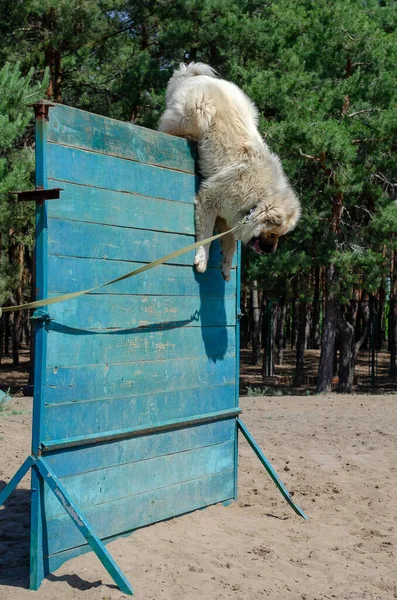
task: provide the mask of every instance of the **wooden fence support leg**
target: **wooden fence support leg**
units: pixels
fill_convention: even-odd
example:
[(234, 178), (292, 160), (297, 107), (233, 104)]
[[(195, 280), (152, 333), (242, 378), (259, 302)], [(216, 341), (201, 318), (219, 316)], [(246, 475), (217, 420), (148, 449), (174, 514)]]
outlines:
[(249, 444), (270, 476), (285, 499), (294, 511), (300, 516), (306, 520), (308, 520), (308, 518), (301, 508), (296, 504), (293, 501), (287, 490), (270, 463), (262, 451), (257, 443), (244, 424), (240, 419), (237, 419), (238, 426)]
[(96, 554), (121, 591), (129, 595), (133, 595), (133, 589), (127, 579), (103, 544), (85, 518), (81, 513), (57, 477), (46, 463), (44, 459), (40, 458), (36, 462), (35, 466), (58, 500), (69, 515), (92, 549)]
[(0, 506), (4, 504), (8, 497), (26, 474), (33, 464), (35, 464), (35, 459), (30, 455), (24, 462), (6, 486), (0, 493)]
[(30, 590), (38, 590), (43, 580), (48, 572), (46, 565), (47, 559), (44, 557), (48, 554), (46, 544), (47, 538), (45, 529), (46, 525), (44, 506), (44, 483), (43, 478), (38, 470), (33, 467), (31, 473), (31, 522), (30, 543)]

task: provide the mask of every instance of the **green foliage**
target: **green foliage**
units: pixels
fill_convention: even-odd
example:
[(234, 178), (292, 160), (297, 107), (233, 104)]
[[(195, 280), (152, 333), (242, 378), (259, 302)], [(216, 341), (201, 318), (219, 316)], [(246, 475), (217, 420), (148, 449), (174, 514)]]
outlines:
[(370, 226), (376, 241), (380, 244), (383, 243), (388, 245), (393, 249), (397, 249), (397, 202), (388, 203), (376, 212), (371, 221)]
[(247, 396), (252, 397), (266, 396), (268, 397), (288, 395), (288, 393), (284, 390), (273, 387), (266, 386), (260, 387), (253, 387), (249, 386), (247, 389)]
[(16, 197), (10, 195), (10, 191), (27, 189), (33, 185), (34, 153), (32, 146), (32, 110), (27, 104), (36, 101), (43, 92), (43, 88), (46, 84), (46, 77), (42, 83), (33, 83), (34, 71), (32, 67), (24, 77), (21, 73), (19, 62), (12, 66), (8, 62), (0, 70), (0, 127), (2, 134), (0, 138), (0, 234), (1, 238), (0, 251), (0, 305), (12, 293), (19, 275), (19, 266), (13, 255), (14, 250), (21, 242), (29, 249), (33, 249), (34, 237), (34, 206), (28, 203), (17, 203)]
[[(303, 205), (303, 217), (295, 231), (281, 240), (276, 255), (259, 257), (247, 250), (244, 254), (246, 280), (257, 279), (268, 296), (311, 298), (313, 270), (333, 262), (338, 266), (341, 298), (347, 299), (356, 285), (373, 292), (385, 272), (385, 245), (388, 253), (395, 246), (397, 171), (395, 158), (397, 133), (397, 94), (395, 84), (397, 73), (397, 13), (394, 0), (297, 0), (271, 0), (262, 4), (251, 0), (136, 0), (26, 0), (19, 2), (4, 0), (0, 5), (0, 64), (9, 61), (0, 84), (0, 128), (3, 132), (0, 151), (1, 230), (16, 222), (16, 237), (25, 235), (24, 221), (31, 236), (33, 215), (25, 213), (5, 196), (5, 191), (29, 186), (32, 161), (32, 138), (24, 133), (32, 112), (22, 105), (36, 98), (46, 67), (50, 78), (44, 83), (48, 97), (87, 110), (155, 128), (164, 105), (165, 88), (173, 69), (181, 61), (197, 60), (210, 63), (222, 76), (238, 83), (257, 104), (260, 115), (260, 129), (272, 149), (279, 154)], [(340, 226), (332, 231), (332, 208), (337, 197), (343, 204)]]
[[(247, 279), (258, 279), (268, 296), (291, 295), (308, 296), (308, 277), (316, 266), (325, 266), (332, 260), (339, 268), (340, 300), (350, 298), (354, 285), (371, 292), (376, 289), (384, 272), (383, 244), (391, 244), (397, 221), (395, 209), (397, 166), (393, 156), (396, 150), (397, 96), (393, 82), (397, 74), (397, 13), (392, 8), (393, 3), (363, 2), (356, 0), (325, 2), (280, 0), (270, 4), (257, 27), (257, 52), (247, 59), (243, 86), (261, 110), (261, 128), (270, 146), (279, 153), (303, 205), (302, 219), (296, 230), (281, 241), (277, 255), (269, 257), (248, 257)], [(337, 196), (342, 197), (343, 209), (339, 233), (331, 232), (332, 206)]]

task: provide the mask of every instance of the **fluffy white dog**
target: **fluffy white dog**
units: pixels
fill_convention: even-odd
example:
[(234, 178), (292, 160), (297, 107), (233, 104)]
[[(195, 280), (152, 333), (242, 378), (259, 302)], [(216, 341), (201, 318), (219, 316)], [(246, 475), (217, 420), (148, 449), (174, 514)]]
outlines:
[[(300, 204), (283, 171), (279, 158), (272, 153), (258, 132), (258, 115), (256, 107), (244, 93), (234, 84), (218, 78), (211, 67), (201, 63), (192, 63), (187, 66), (183, 64), (175, 71), (168, 84), (166, 95), (166, 109), (160, 120), (159, 131), (196, 140), (198, 145), (199, 168), (203, 181), (196, 197), (195, 221), (197, 242), (212, 235), (215, 224), (221, 233), (236, 226), (244, 219), (238, 230), (221, 238), (223, 256), (222, 273), (225, 280), (230, 281), (230, 271), (237, 238), (259, 253), (275, 252), (279, 237), (294, 228), (300, 216)], [(197, 272), (204, 272), (208, 266), (209, 244), (198, 248), (194, 262)]]

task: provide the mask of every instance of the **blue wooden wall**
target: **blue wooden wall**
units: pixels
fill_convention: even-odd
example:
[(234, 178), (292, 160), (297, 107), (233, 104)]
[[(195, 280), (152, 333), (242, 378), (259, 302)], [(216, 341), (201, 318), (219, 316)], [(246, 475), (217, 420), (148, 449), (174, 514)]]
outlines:
[[(213, 244), (209, 270), (198, 276), (192, 267), (193, 252), (138, 276), (49, 308), (50, 321), (45, 324), (37, 361), (33, 434), (51, 467), (101, 539), (108, 540), (145, 525), (236, 497), (236, 422), (233, 413), (238, 406), (236, 351), (236, 294), (238, 278), (235, 264), (231, 282), (225, 283), (221, 275), (219, 244)], [(194, 151), (184, 140), (56, 104), (49, 112), (37, 174), (45, 187), (62, 187), (61, 199), (47, 201), (38, 211), (38, 263), (42, 292), (52, 296), (96, 286), (194, 241), (194, 195), (197, 188)], [(55, 569), (65, 560), (88, 549), (84, 539), (50, 490), (40, 487), (40, 500), (33, 503), (32, 525), (42, 528), (35, 537), (44, 573)]]

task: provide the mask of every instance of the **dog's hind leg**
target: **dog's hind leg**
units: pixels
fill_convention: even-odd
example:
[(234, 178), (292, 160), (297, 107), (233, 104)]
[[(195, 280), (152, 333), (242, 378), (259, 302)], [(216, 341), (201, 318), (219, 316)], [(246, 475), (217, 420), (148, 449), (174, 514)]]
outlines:
[[(231, 233), (226, 235), (221, 238), (221, 244), (223, 257), (222, 264), (222, 275), (225, 281), (230, 281), (230, 272), (232, 264), (233, 258), (236, 248), (236, 241), (233, 233)], [(230, 228), (227, 223), (223, 218), (218, 217), (216, 221), (216, 228), (220, 234), (221, 233), (228, 231)]]
[[(206, 196), (206, 190), (204, 189), (197, 194), (195, 202), (195, 217), (196, 241), (200, 241), (212, 236), (217, 216), (217, 212), (211, 204), (212, 204), (211, 198)], [(208, 261), (210, 244), (206, 244), (197, 248), (194, 261), (194, 264), (196, 271), (202, 273), (206, 271)]]
[(211, 91), (201, 89), (196, 86), (190, 85), (178, 90), (178, 94), (172, 97), (170, 103), (161, 117), (158, 129), (162, 132), (191, 139), (197, 139), (209, 131), (213, 119), (216, 113), (216, 105)]

